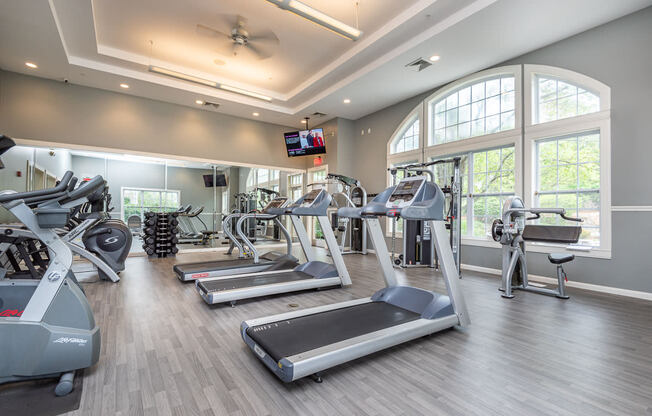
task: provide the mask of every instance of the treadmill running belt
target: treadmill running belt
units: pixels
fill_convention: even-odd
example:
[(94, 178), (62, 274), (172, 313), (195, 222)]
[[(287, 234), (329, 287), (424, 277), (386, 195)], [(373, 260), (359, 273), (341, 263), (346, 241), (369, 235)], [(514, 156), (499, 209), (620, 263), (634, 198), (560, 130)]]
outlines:
[[(251, 258), (240, 258), (238, 259), (230, 259), (213, 261), (190, 263), (184, 263), (178, 264), (173, 267), (176, 273), (177, 272), (188, 274), (193, 273), (199, 273), (212, 271), (220, 269), (226, 269), (245, 265), (254, 264), (253, 259)], [(261, 257), (259, 265), (268, 262)]]
[(288, 271), (283, 273), (273, 273), (260, 275), (256, 275), (205, 281), (198, 281), (198, 287), (205, 293), (217, 292), (227, 290), (245, 288), (273, 284), (296, 281), (315, 278), (311, 275), (298, 271)]
[(419, 319), (421, 315), (384, 302), (371, 302), (339, 309), (318, 313), (278, 322), (247, 328), (246, 333), (276, 361), (280, 359), (369, 333)]

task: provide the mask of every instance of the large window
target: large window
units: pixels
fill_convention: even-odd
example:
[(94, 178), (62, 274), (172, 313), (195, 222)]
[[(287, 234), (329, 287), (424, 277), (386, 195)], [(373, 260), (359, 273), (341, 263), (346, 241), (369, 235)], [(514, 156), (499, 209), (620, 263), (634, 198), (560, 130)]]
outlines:
[(429, 146), (498, 132), (515, 128), (515, 77), (510, 74), (505, 75), (498, 75), (465, 85), (432, 102), (430, 106), (431, 124), (433, 129), (429, 139)]
[[(456, 155), (461, 157), (463, 243), (484, 246), (497, 246), (490, 236), (491, 222), (501, 216), (502, 206), (507, 196), (520, 195), (528, 207), (562, 207), (571, 215), (581, 217), (583, 231), (579, 244), (566, 247), (538, 243), (529, 248), (535, 251), (548, 252), (566, 249), (583, 256), (609, 257), (611, 253), (610, 176), (610, 127), (610, 88), (599, 81), (565, 69), (538, 65), (514, 65), (486, 70), (457, 81), (437, 91), (421, 103), (404, 119), (388, 142), (387, 167), (420, 161), (443, 159)], [(437, 182), (448, 185), (452, 174), (450, 165), (443, 164), (433, 167)], [(539, 222), (546, 224), (568, 224), (559, 217), (545, 215)], [(421, 136), (421, 131), (427, 132), (427, 139)]]
[(173, 211), (178, 209), (180, 204), (180, 191), (148, 189), (132, 188), (122, 188), (122, 219), (126, 222), (129, 217), (133, 215), (139, 216), (143, 220), (145, 211)]
[[(578, 216), (584, 219), (582, 226), (583, 232), (581, 237), (582, 243), (598, 247), (600, 243), (600, 141), (599, 132), (589, 132), (581, 134), (540, 140), (536, 140), (536, 174), (535, 205), (541, 207), (560, 207), (565, 209), (570, 216)], [(547, 224), (558, 224), (569, 225), (558, 216), (547, 216), (540, 221)]]
[[(493, 149), (474, 151), (454, 156), (461, 156), (460, 170), (462, 193), (461, 221), (462, 235), (467, 237), (486, 238), (490, 235), (490, 230), (493, 220), (500, 217), (502, 205), (506, 197), (515, 194), (515, 161), (513, 145)], [(449, 184), (452, 176), (452, 164), (442, 164), (434, 166), (435, 180), (441, 184)], [(431, 160), (448, 159), (448, 157), (433, 157)]]

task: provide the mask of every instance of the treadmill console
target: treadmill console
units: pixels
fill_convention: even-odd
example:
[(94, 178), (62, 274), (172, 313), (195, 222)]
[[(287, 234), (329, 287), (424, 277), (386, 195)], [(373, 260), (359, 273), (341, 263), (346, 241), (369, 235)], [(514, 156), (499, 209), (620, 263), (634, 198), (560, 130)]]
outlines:
[(386, 204), (386, 208), (395, 209), (401, 209), (411, 205), (413, 203), (416, 196), (423, 187), (426, 182), (426, 176), (415, 176), (402, 179), (390, 196)]
[(308, 207), (312, 205), (313, 203), (318, 197), (323, 190), (319, 189), (316, 189), (311, 191), (303, 197), (303, 200), (300, 206), (303, 207)]
[(266, 205), (262, 211), (264, 213), (265, 213), (271, 208), (279, 208), (283, 207), (286, 203), (288, 199), (287, 197), (277, 197), (272, 200)]

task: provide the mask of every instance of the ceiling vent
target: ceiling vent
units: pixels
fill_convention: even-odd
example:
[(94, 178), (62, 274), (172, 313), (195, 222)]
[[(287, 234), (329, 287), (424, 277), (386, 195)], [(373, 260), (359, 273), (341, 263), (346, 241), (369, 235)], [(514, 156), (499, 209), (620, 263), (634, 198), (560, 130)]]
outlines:
[(416, 70), (414, 71), (419, 72), (427, 68), (433, 64), (427, 61), (422, 58), (419, 58), (411, 62), (406, 65), (405, 66), (409, 69)]
[(327, 115), (324, 113), (318, 112), (316, 112), (312, 114), (312, 116), (317, 117), (323, 117)]
[(214, 109), (215, 109), (219, 108), (220, 104), (212, 102), (206, 101), (205, 101), (203, 105), (206, 106), (210, 107)]

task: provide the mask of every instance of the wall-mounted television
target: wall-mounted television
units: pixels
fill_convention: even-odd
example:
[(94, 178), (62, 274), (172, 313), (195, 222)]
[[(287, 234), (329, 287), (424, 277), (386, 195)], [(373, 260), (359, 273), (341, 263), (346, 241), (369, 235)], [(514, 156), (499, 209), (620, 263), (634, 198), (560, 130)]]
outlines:
[(322, 128), (312, 129), (285, 133), (285, 141), (288, 154), (289, 157), (326, 153), (324, 133)]
[[(226, 175), (222, 173), (217, 173), (215, 177), (216, 179), (216, 187), (225, 187), (227, 186)], [(204, 181), (205, 187), (214, 187), (213, 182), (213, 175), (211, 174), (206, 174), (208, 175), (203, 175), (203, 179)]]

